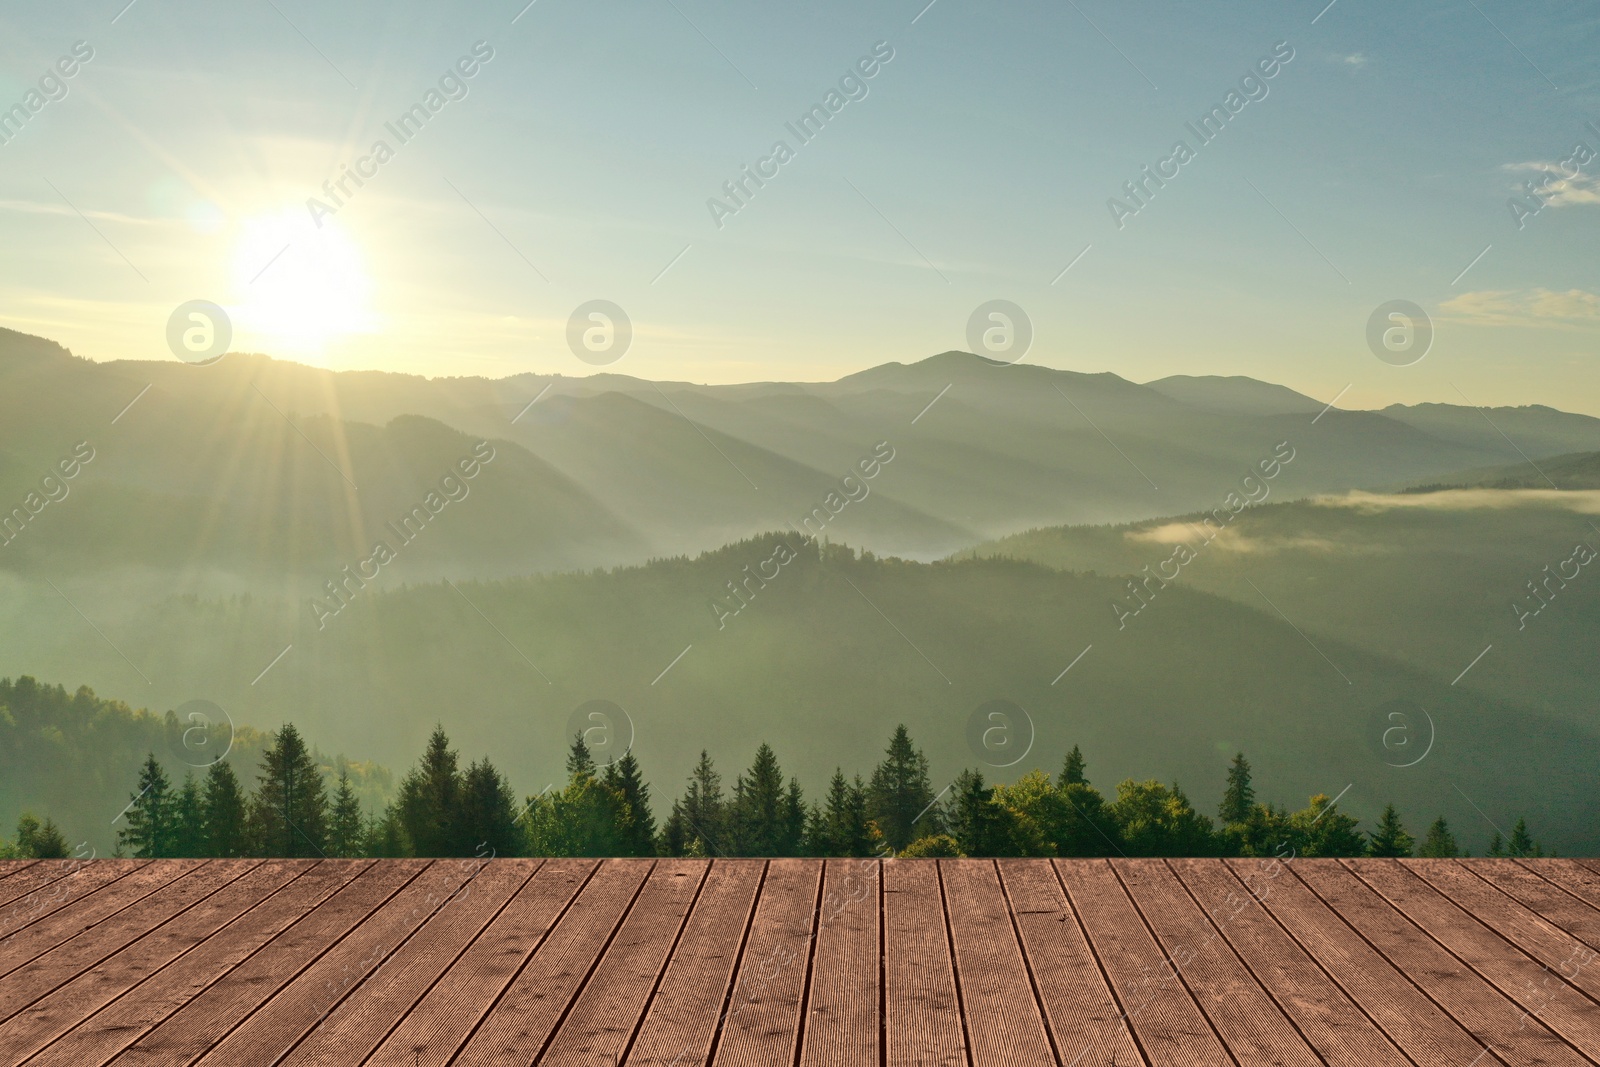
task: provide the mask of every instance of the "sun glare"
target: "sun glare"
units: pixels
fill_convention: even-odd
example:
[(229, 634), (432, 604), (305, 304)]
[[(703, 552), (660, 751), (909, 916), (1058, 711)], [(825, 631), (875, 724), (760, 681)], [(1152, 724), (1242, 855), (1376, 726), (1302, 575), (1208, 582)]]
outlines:
[(350, 334), (375, 332), (376, 318), (369, 305), (374, 287), (357, 244), (337, 222), (327, 219), (319, 229), (307, 226), (301, 213), (289, 211), (247, 219), (242, 223), (231, 267), (236, 296), (236, 319), (241, 338), (233, 348), (265, 351), (280, 355), (322, 356), (330, 344)]

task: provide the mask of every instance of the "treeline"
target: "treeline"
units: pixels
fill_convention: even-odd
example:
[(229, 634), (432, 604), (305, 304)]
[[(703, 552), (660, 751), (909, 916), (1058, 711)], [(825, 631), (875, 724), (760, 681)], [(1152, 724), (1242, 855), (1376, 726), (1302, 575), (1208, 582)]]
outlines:
[[(1125, 779), (1109, 800), (1088, 781), (1085, 759), (1075, 746), (1056, 778), (1038, 769), (1011, 784), (989, 785), (979, 771), (966, 770), (947, 788), (935, 793), (926, 757), (900, 725), (868, 781), (836, 771), (823, 797), (809, 804), (795, 778), (785, 778), (773, 749), (762, 743), (751, 766), (727, 787), (705, 751), (659, 826), (638, 762), (630, 752), (602, 769), (579, 734), (570, 746), (565, 787), (518, 800), (508, 781), (486, 758), (463, 767), (442, 728), (436, 728), (420, 761), (402, 780), (397, 798), (380, 812), (365, 814), (345, 775), (332, 794), (299, 733), (290, 724), (272, 737), (254, 791), (247, 794), (225, 761), (175, 786), (153, 755), (145, 763), (119, 835), (119, 851), (138, 857), (271, 856), (275, 857), (702, 856), (1029, 856), (1050, 857), (1156, 856), (1447, 857), (1464, 855), (1444, 817), (1434, 820), (1419, 845), (1391, 804), (1368, 832), (1320, 793), (1295, 812), (1258, 801), (1246, 757), (1233, 758), (1216, 820), (1197, 810), (1179, 785)], [(1538, 856), (1544, 852), (1519, 819), (1508, 843), (1496, 836), (1489, 855)]]

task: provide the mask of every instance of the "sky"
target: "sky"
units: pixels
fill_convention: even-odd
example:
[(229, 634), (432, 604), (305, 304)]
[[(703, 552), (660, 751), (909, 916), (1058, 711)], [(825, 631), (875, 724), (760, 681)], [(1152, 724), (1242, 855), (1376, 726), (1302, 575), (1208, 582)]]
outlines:
[[(1247, 374), (1352, 408), (1401, 403), (1545, 404), (1599, 415), (1600, 163), (1600, 120), (1600, 14), (1576, 0), (1281, 0), (1230, 4), (877, 0), (789, 5), (708, 0), (314, 3), (309, 0), (67, 0), (0, 12), (0, 110), (23, 105), (0, 148), (0, 326), (50, 337), (93, 359), (169, 359), (168, 320), (189, 300), (220, 304), (232, 324), (232, 346), (335, 369), (375, 368), (436, 376), (615, 372), (688, 381), (827, 380), (878, 364), (968, 347), (969, 320), (989, 300), (1011, 301), (1032, 323), (1027, 362), (1146, 381), (1174, 374)], [(627, 352), (603, 369), (577, 357), (568, 340), (575, 310), (596, 299), (622, 307), (633, 327)], [(1434, 332), (1423, 359), (1378, 358), (1368, 321), (1399, 299), (1421, 307)], [(748, 167), (769, 176), (732, 201), (723, 190)], [(1207, 142), (1190, 128), (1216, 105), (1228, 119)], [(416, 104), (427, 123), (403, 139), (391, 126)], [(796, 124), (816, 104), (830, 117), (805, 140)]]

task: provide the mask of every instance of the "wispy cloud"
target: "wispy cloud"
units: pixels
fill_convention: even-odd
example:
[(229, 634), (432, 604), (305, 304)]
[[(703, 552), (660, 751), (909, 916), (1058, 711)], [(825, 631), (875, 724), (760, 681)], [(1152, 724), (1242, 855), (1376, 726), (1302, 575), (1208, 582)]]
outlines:
[(1367, 64), (1368, 60), (1363, 53), (1358, 52), (1350, 54), (1335, 57), (1342, 63), (1351, 67), (1359, 69)]
[(1478, 325), (1513, 326), (1548, 328), (1591, 328), (1600, 323), (1600, 295), (1576, 288), (1561, 292), (1538, 288), (1526, 290), (1488, 290), (1467, 292), (1442, 303), (1439, 308), (1442, 318)]
[[(1536, 178), (1532, 179), (1539, 196), (1548, 206), (1557, 207), (1600, 204), (1600, 176), (1578, 172), (1568, 173), (1571, 167), (1564, 168), (1559, 162), (1530, 161), (1503, 165), (1502, 169), (1515, 174), (1530, 174), (1543, 176), (1543, 180)], [(1528, 196), (1527, 189), (1520, 181), (1510, 187), (1514, 194)]]
[[(77, 217), (75, 213), (68, 205), (18, 200), (0, 200), (0, 211), (8, 211), (33, 214), (58, 215), (72, 217)], [(89, 209), (85, 209), (83, 213), (87, 218), (132, 225), (163, 225), (172, 220), (130, 216), (118, 213)]]

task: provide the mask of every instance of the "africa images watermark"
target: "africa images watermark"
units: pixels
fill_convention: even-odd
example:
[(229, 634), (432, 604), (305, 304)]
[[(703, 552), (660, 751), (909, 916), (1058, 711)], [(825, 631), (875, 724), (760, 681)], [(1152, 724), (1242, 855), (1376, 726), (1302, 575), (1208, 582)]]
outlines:
[(74, 445), (72, 453), (58, 461), (55, 467), (40, 479), (39, 490), (28, 492), (21, 504), (0, 515), (0, 547), (9, 546), (49, 504), (63, 502), (70, 493), (70, 483), (97, 454), (87, 440)]
[(848, 103), (865, 99), (870, 91), (868, 84), (895, 55), (894, 49), (885, 41), (878, 41), (868, 55), (862, 57), (838, 79), (837, 88), (828, 89), (821, 103), (814, 104), (796, 120), (785, 123), (785, 128), (798, 140), (795, 148), (783, 139), (775, 141), (769, 154), (758, 159), (753, 166), (745, 164), (738, 176), (723, 183), (725, 198), (709, 197), (706, 205), (718, 230), (725, 225), (725, 219), (739, 213), (765, 184), (779, 174), (781, 167), (796, 158), (797, 147), (808, 144), (817, 137), (832, 118), (842, 112)]
[(68, 81), (78, 74), (82, 65), (91, 61), (95, 54), (93, 47), (86, 41), (80, 40), (73, 45), (69, 54), (61, 56), (37, 81), (37, 87), (29, 89), (18, 102), (0, 112), (0, 145), (8, 144), (20, 134), (27, 123), (50, 103), (64, 100), (69, 92)]
[[(472, 46), (470, 55), (463, 56), (438, 79), (437, 88), (430, 87), (419, 100), (394, 120), (383, 125), (400, 146), (406, 144), (422, 131), (423, 127), (450, 102), (464, 100), (470, 93), (469, 81), (495, 56), (493, 47), (481, 39)], [(355, 159), (352, 164), (341, 164), (339, 177), (324, 182), (322, 189), (331, 204), (315, 197), (308, 198), (306, 203), (312, 222), (321, 229), (323, 217), (335, 215), (354, 194), (347, 184), (353, 182), (358, 190), (378, 174), (379, 167), (394, 158), (397, 150), (382, 138), (373, 143), (368, 154)]]
[[(828, 492), (820, 503), (813, 506), (800, 521), (805, 530), (805, 540), (815, 540), (829, 524), (853, 502), (858, 503), (865, 500), (871, 491), (869, 484), (896, 455), (890, 443), (885, 439), (876, 444), (872, 453), (858, 461), (854, 468), (840, 479), (839, 488)], [(743, 579), (725, 582), (729, 595), (736, 607), (730, 607), (720, 599), (712, 598), (708, 603), (721, 631), (729, 618), (736, 616), (751, 604), (758, 592), (781, 574), (781, 568), (798, 558), (798, 552), (785, 542), (779, 541), (770, 557), (756, 563), (754, 573), (748, 563), (743, 569)]]
[(1153, 169), (1148, 163), (1142, 168), (1140, 177), (1124, 183), (1123, 191), (1131, 204), (1115, 197), (1109, 198), (1107, 204), (1113, 222), (1120, 231), (1128, 219), (1136, 215), (1154, 198), (1155, 192), (1179, 174), (1182, 167), (1197, 157), (1199, 150), (1216, 138), (1231, 119), (1241, 113), (1249, 102), (1264, 100), (1270, 92), (1267, 82), (1278, 75), (1296, 54), (1287, 41), (1279, 41), (1270, 54), (1259, 59), (1252, 70), (1239, 79), (1237, 89), (1231, 89), (1220, 104), (1214, 105), (1197, 122), (1189, 121), (1185, 125), (1198, 142), (1193, 148), (1184, 138), (1175, 142), (1168, 156), (1157, 161)]
[(437, 490), (431, 490), (396, 523), (392, 520), (385, 524), (397, 539), (397, 548), (382, 540), (375, 541), (367, 558), (343, 567), (339, 577), (323, 583), (329, 603), (315, 597), (309, 599), (310, 607), (321, 631), (326, 628), (327, 620), (341, 613), (368, 582), (376, 579), (382, 568), (398, 558), (398, 548), (409, 544), (417, 538), (432, 520), (439, 516), (451, 502), (463, 502), (470, 493), (470, 481), (479, 475), (484, 467), (496, 458), (496, 450), (486, 441), (478, 441), (471, 456), (460, 459), (453, 470), (440, 479)]

